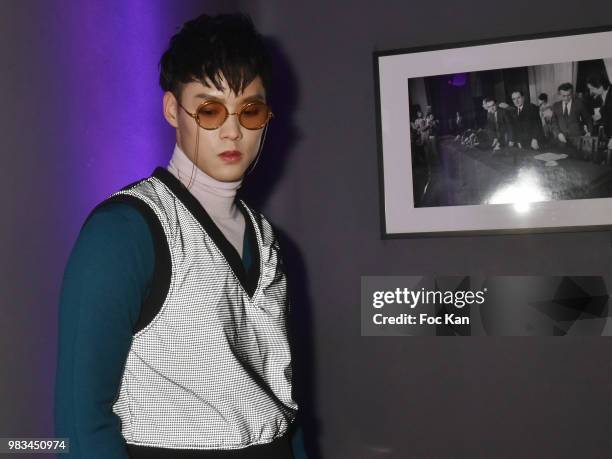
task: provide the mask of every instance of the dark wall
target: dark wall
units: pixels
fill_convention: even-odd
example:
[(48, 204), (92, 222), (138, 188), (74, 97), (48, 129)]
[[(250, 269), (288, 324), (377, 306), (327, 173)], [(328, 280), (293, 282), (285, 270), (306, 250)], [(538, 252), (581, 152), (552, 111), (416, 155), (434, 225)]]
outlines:
[(530, 338), (380, 338), (360, 336), (360, 276), (394, 274), (599, 275), (610, 281), (611, 241), (609, 232), (381, 240), (372, 55), (372, 51), (595, 26), (612, 22), (612, 3), (597, 1), (570, 2), (518, 0), (514, 2), (478, 1), (464, 2), (404, 2), (400, 1), (302, 2), (265, 1), (249, 6), (261, 29), (281, 45), (291, 70), (279, 83), (289, 91), (290, 121), (296, 135), (288, 150), (267, 149), (264, 170), (275, 168), (270, 163), (281, 162), (283, 175), (274, 186), (264, 209), (295, 245), (299, 254), (287, 261), (293, 271), (304, 272), (296, 313), (304, 328), (299, 334), (311, 347), (313, 358), (299, 364), (306, 368), (297, 384), (314, 384), (314, 389), (302, 391), (314, 399), (313, 414), (320, 422), (318, 432), (322, 456), (326, 458), (500, 458), (523, 457), (562, 458), (600, 458), (612, 456), (610, 413), (611, 343), (609, 338), (576, 339)]

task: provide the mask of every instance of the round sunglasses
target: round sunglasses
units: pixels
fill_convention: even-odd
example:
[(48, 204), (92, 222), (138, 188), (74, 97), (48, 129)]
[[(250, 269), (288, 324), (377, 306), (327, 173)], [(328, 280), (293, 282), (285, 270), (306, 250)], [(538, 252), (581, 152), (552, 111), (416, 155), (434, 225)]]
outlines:
[(240, 125), (247, 129), (252, 130), (262, 129), (274, 115), (266, 103), (258, 101), (248, 103), (244, 105), (236, 112), (230, 113), (225, 105), (220, 102), (211, 100), (208, 100), (201, 103), (196, 109), (195, 113), (191, 113), (179, 103), (178, 105), (190, 116), (195, 119), (198, 125), (204, 129), (209, 130), (214, 130), (220, 127), (230, 115), (237, 115)]

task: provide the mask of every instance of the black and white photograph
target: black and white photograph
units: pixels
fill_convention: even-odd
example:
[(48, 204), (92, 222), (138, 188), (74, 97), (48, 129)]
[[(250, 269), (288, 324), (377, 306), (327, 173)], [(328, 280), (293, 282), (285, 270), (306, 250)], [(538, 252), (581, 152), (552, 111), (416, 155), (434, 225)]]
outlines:
[(513, 203), (518, 192), (533, 201), (602, 198), (612, 197), (612, 97), (608, 97), (612, 59), (593, 60), (510, 68), (409, 79), (412, 168), (415, 207)]
[[(612, 219), (604, 217), (602, 205), (609, 208), (612, 203), (612, 94), (608, 95), (612, 73), (612, 51), (609, 46), (612, 31), (514, 40), (433, 49), (380, 52), (375, 55), (379, 81), (379, 148), (381, 167), (384, 235), (428, 234), (470, 231), (555, 231), (612, 224)], [(386, 95), (403, 89), (404, 99)]]

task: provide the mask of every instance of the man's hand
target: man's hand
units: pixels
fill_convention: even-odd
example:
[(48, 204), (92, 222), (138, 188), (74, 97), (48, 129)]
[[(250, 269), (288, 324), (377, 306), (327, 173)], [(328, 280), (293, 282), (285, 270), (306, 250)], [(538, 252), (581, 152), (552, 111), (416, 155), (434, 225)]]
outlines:
[(563, 133), (559, 133), (558, 136), (559, 141), (563, 143), (567, 143), (567, 140)]
[(513, 147), (514, 146), (514, 142), (513, 141), (509, 141), (508, 144), (509, 147)]
[(599, 121), (602, 117), (601, 113), (601, 109), (600, 107), (596, 107), (594, 110), (593, 120), (595, 121)]
[(539, 150), (539, 145), (537, 139), (533, 138), (531, 142), (531, 148), (535, 150)]

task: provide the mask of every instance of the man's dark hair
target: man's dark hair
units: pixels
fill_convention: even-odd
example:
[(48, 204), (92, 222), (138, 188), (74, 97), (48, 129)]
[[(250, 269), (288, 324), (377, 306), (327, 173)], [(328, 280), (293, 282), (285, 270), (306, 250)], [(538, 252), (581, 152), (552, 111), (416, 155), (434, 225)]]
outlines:
[(518, 93), (519, 93), (521, 97), (524, 97), (524, 95), (523, 91), (519, 89), (514, 89), (516, 90), (513, 90), (511, 94)]
[(567, 82), (562, 84), (558, 87), (558, 91), (573, 91), (573, 86), (571, 83)]
[(610, 86), (610, 82), (607, 76), (602, 74), (591, 74), (587, 79), (587, 84), (588, 84), (596, 88), (604, 87), (602, 88), (606, 91)]
[(262, 79), (264, 90), (269, 91), (271, 80), (271, 67), (270, 58), (264, 45), (263, 37), (256, 31), (250, 16), (242, 14), (223, 14), (212, 17), (205, 14), (183, 24), (180, 31), (171, 38), (168, 49), (163, 53), (159, 63), (160, 75), (159, 80), (161, 88), (165, 91), (171, 91), (178, 101), (184, 84), (194, 81), (204, 82), (207, 77), (218, 90), (222, 90), (220, 76), (224, 76), (230, 89), (236, 94), (243, 92), (246, 86), (258, 76)]
[(495, 98), (491, 97), (485, 97), (484, 99), (484, 103), (492, 102), (496, 103), (496, 102)]
[(545, 103), (549, 102), (548, 101), (548, 95), (545, 93), (541, 93), (537, 98)]

